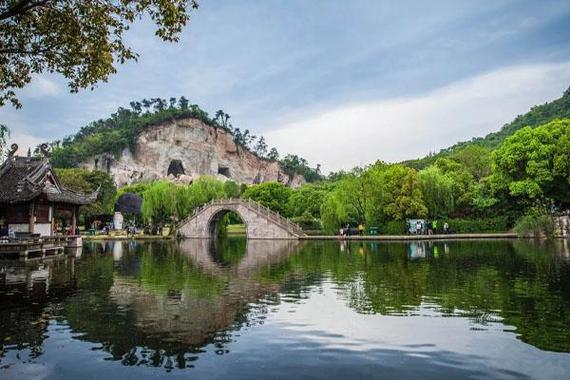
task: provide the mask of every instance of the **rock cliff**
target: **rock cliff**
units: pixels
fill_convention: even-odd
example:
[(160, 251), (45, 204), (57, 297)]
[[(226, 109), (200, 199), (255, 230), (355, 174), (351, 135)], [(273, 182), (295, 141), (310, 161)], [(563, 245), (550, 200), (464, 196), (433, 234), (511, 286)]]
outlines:
[(271, 181), (277, 181), (295, 187), (305, 182), (301, 175), (290, 176), (284, 173), (278, 162), (260, 158), (245, 148), (235, 143), (232, 135), (223, 129), (212, 127), (193, 117), (169, 121), (148, 127), (137, 136), (134, 150), (126, 149), (119, 155), (105, 154), (94, 156), (79, 165), (87, 169), (97, 169), (105, 171), (112, 175), (117, 186), (122, 186), (138, 182), (167, 179), (180, 183), (189, 183), (198, 176), (209, 175), (224, 180), (232, 180), (236, 182), (249, 184)]

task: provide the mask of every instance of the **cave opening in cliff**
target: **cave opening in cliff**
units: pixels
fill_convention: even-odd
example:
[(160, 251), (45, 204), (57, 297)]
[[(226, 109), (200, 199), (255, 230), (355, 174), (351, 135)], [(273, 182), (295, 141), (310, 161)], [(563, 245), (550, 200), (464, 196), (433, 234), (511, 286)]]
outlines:
[(181, 175), (185, 174), (185, 171), (181, 160), (177, 159), (176, 159), (171, 160), (171, 161), (167, 171), (167, 176), (171, 175), (171, 173), (174, 177), (178, 177)]
[(222, 167), (222, 166), (218, 168), (218, 174), (222, 175), (226, 177), (231, 178), (230, 171), (231, 170), (227, 167)]

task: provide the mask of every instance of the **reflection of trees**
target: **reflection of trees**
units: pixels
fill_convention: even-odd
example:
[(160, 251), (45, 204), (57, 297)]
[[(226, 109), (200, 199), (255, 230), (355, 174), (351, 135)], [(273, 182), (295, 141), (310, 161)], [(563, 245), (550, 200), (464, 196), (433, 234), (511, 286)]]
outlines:
[(359, 312), (398, 315), (416, 314), (426, 304), (445, 315), (466, 316), (480, 327), (499, 320), (506, 325), (515, 327), (522, 340), (543, 349), (562, 351), (570, 351), (570, 272), (568, 260), (551, 254), (561, 248), (558, 243), (535, 244), (524, 241), (504, 241), (432, 243), (419, 243), (425, 258), (418, 258), (405, 243), (366, 244), (353, 242), (341, 250), (337, 242), (313, 242), (300, 249), (291, 242), (262, 242), (234, 243), (214, 247), (226, 251), (222, 254), (215, 253), (207, 241), (185, 241), (180, 244), (163, 243), (123, 245), (120, 256), (109, 253), (120, 251), (111, 246), (96, 246), (84, 253), (76, 270), (79, 292), (64, 302), (64, 314), (74, 331), (83, 333), (78, 339), (99, 343), (116, 359), (127, 365), (142, 365), (185, 368), (192, 365), (208, 344), (219, 353), (226, 353), (235, 330), (261, 322), (271, 306), (283, 302), (294, 302), (307, 297), (325, 282), (330, 282), (348, 306)]
[(289, 273), (300, 273), (296, 289), (301, 289), (308, 284), (318, 285), (323, 278), (332, 278), (340, 295), (346, 299), (349, 306), (362, 313), (376, 313), (397, 315), (416, 310), (427, 297), (441, 313), (471, 317), (474, 322), (484, 324), (502, 318), (504, 324), (515, 326), (521, 339), (540, 348), (561, 351), (570, 351), (570, 263), (551, 253), (560, 250), (560, 241), (537, 245), (523, 241), (480, 241), (475, 243), (463, 242), (443, 243), (424, 243), (427, 256), (425, 260), (413, 260), (407, 255), (406, 244), (388, 243), (380, 245), (378, 252), (372, 253), (369, 247), (352, 244), (350, 253), (340, 252), (337, 244), (319, 243), (309, 246), (305, 252), (259, 274), (266, 281), (281, 281)]

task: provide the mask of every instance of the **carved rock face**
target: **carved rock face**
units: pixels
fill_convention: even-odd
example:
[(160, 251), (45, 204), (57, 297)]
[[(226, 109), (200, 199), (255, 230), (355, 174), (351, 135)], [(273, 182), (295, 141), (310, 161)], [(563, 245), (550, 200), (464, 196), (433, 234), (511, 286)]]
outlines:
[[(254, 154), (235, 143), (232, 135), (223, 130), (209, 126), (197, 119), (187, 118), (150, 126), (138, 135), (133, 153), (126, 148), (117, 158), (106, 154), (94, 156), (82, 164), (81, 167), (106, 171), (112, 175), (117, 186), (124, 186), (132, 183), (150, 181), (158, 179), (168, 179), (180, 183), (189, 183), (203, 174), (247, 184), (272, 181), (278, 181), (295, 187), (305, 183), (301, 176), (290, 177), (282, 172), (279, 163), (259, 158)], [(180, 177), (185, 176), (184, 181)]]

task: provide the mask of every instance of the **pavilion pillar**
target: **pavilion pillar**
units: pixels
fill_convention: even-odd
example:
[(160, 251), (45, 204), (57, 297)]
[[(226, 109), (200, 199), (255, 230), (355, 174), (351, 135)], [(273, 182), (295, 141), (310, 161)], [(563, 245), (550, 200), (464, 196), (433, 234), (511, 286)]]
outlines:
[(77, 225), (77, 213), (78, 207), (74, 205), (72, 211), (72, 216), (71, 231), (71, 235), (75, 235), (75, 233)]
[(33, 234), (35, 229), (35, 225), (34, 206), (34, 202), (32, 201), (30, 202), (29, 211), (29, 223), (28, 232), (31, 234)]

